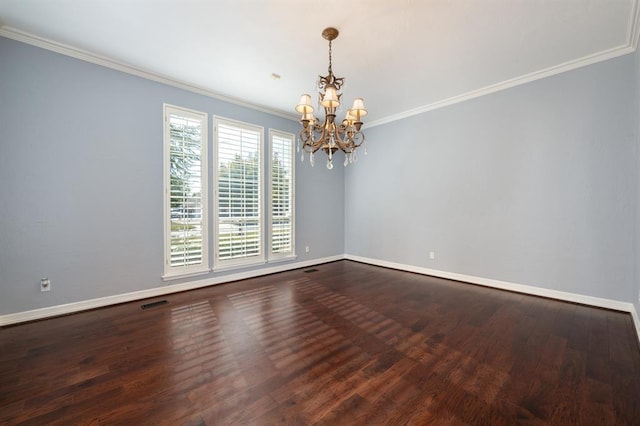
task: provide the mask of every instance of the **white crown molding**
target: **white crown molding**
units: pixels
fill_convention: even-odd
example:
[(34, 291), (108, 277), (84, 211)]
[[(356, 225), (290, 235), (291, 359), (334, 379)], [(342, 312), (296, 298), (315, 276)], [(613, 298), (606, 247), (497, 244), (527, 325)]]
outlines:
[(636, 330), (639, 344), (640, 342), (640, 321), (634, 305), (631, 303), (589, 296), (520, 284), (443, 271), (392, 262), (371, 258), (346, 254), (345, 259), (373, 265), (452, 280), (531, 295), (571, 302), (585, 305), (631, 313)]
[(640, 319), (637, 310), (636, 310), (634, 305), (632, 305), (631, 313), (632, 317), (635, 327), (636, 332), (636, 336), (638, 339), (639, 344), (640, 342)]
[[(632, 0), (627, 35), (627, 44), (613, 48), (541, 70), (500, 82), (475, 90), (401, 112), (366, 123), (365, 129), (371, 128), (403, 119), (514, 87), (582, 67), (611, 59), (634, 52), (638, 46), (640, 35), (640, 0)], [(192, 84), (146, 70), (103, 56), (41, 37), (7, 26), (0, 26), (0, 36), (15, 40), (88, 62), (199, 94), (294, 121), (298, 121), (298, 116), (224, 95)]]
[(276, 116), (294, 121), (298, 120), (297, 115), (285, 113), (285, 112), (224, 95), (205, 88), (146, 70), (100, 55), (41, 37), (7, 26), (0, 26), (0, 36), (38, 47), (70, 57), (150, 80), (195, 93)]
[(377, 126), (389, 123), (462, 102), (504, 90), (565, 72), (611, 59), (635, 52), (634, 48), (628, 45), (624, 45), (586, 56), (582, 58), (570, 61), (538, 71), (504, 81), (462, 94), (438, 101), (379, 119), (367, 123), (367, 128), (371, 128)]
[(640, 0), (633, 0), (631, 6), (631, 12), (629, 16), (628, 33), (628, 45), (635, 51), (638, 46), (640, 35)]
[(638, 46), (640, 35), (640, 0), (632, 0), (630, 10), (626, 44), (583, 57), (541, 70), (507, 80), (475, 90), (448, 98), (375, 120), (367, 123), (366, 128), (370, 128), (389, 123), (437, 109), (476, 98), (544, 78), (618, 57), (635, 52)]
[(70, 314), (117, 304), (124, 303), (196, 289), (270, 274), (317, 265), (344, 259), (344, 254), (334, 256), (281, 265), (216, 277), (161, 287), (87, 300), (10, 314), (0, 315), (0, 326), (5, 326), (57, 316)]

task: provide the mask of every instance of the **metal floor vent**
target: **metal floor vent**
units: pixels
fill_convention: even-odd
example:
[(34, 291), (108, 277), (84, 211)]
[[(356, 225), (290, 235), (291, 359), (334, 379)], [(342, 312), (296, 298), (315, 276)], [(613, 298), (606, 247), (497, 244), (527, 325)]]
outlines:
[(158, 301), (151, 302), (144, 304), (142, 304), (141, 307), (143, 310), (155, 307), (166, 304), (169, 302), (166, 300), (160, 300)]
[(304, 273), (309, 273), (316, 272), (319, 270), (317, 269), (307, 269), (309, 270), (305, 270)]

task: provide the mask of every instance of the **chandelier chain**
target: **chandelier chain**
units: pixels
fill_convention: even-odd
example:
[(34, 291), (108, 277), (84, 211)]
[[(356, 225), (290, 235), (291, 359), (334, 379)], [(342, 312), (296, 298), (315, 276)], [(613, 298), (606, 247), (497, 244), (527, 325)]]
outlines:
[(332, 40), (329, 40), (329, 66), (328, 68), (329, 74), (332, 74)]

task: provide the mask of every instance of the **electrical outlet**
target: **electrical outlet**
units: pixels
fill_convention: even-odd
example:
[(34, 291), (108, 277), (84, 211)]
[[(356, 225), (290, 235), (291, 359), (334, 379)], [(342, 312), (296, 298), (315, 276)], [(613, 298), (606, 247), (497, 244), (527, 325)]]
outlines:
[(308, 253), (309, 253), (310, 249), (309, 246), (306, 246), (305, 248), (305, 252)]
[(435, 253), (434, 251), (430, 251), (429, 254), (429, 258), (432, 260), (436, 259), (435, 258)]
[(41, 292), (46, 292), (50, 291), (51, 287), (51, 283), (49, 279), (47, 278), (42, 278), (40, 284), (40, 288)]

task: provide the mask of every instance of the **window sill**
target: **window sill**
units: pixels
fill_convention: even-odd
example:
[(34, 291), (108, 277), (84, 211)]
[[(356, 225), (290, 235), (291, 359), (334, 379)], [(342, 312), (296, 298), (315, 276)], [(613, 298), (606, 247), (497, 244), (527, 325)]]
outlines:
[(297, 255), (295, 254), (290, 255), (281, 257), (272, 258), (268, 260), (268, 263), (277, 263), (284, 262), (297, 259)]
[(206, 275), (210, 273), (211, 269), (207, 268), (207, 269), (196, 271), (182, 273), (168, 274), (163, 275), (162, 278), (163, 281), (168, 281), (197, 276)]
[(212, 270), (214, 272), (221, 272), (240, 269), (253, 267), (263, 265), (267, 263), (264, 259), (254, 261), (245, 263), (240, 263), (224, 264), (219, 266), (215, 266)]

